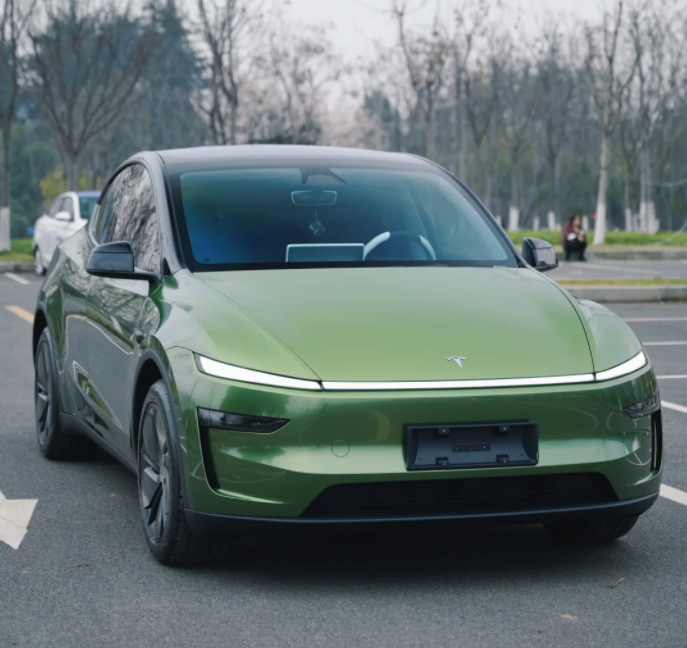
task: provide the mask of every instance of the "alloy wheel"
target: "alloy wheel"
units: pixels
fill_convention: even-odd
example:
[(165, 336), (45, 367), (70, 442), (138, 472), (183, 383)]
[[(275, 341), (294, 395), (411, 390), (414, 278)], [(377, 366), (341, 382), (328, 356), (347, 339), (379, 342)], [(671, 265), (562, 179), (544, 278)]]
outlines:
[(169, 446), (162, 412), (155, 403), (150, 403), (144, 413), (140, 436), (139, 481), (140, 496), (146, 531), (154, 542), (160, 542), (169, 521), (170, 495), (170, 476), (169, 472), (170, 458)]

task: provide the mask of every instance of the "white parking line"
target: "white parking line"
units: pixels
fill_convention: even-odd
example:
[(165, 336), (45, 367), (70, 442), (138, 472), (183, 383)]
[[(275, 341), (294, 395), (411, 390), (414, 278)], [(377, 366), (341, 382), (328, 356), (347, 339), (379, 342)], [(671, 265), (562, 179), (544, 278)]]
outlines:
[(643, 346), (687, 346), (687, 341), (656, 341), (654, 342), (643, 342)]
[(635, 318), (624, 318), (624, 322), (670, 322), (687, 321), (687, 317), (639, 317)]
[(25, 285), (29, 285), (30, 283), (29, 281), (11, 272), (7, 272), (6, 271), (5, 276), (11, 279), (20, 284)]
[(658, 275), (659, 273), (655, 271), (641, 270), (628, 265), (622, 265), (616, 264), (612, 265), (591, 263), (587, 262), (584, 266), (584, 268), (600, 269), (615, 272), (630, 272), (635, 274), (646, 275), (654, 277)]
[(687, 379), (687, 374), (683, 374), (685, 375), (661, 375), (655, 377), (660, 380), (682, 379)]
[(687, 493), (666, 485), (661, 485), (660, 490), (660, 495), (665, 498), (670, 500), (681, 504), (687, 506)]
[(667, 409), (669, 409), (687, 414), (687, 407), (669, 402), (665, 401), (661, 401), (662, 406)]

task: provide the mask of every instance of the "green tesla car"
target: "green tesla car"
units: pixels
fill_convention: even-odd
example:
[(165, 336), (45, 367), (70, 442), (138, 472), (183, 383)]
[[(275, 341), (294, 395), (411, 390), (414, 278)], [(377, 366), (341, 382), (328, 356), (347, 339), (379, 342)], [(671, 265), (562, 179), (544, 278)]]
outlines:
[(42, 453), (50, 459), (85, 457), (100, 445), (137, 474), (141, 517), (147, 543), (159, 562), (180, 565), (207, 558), (238, 535), (278, 525), (361, 525), (476, 520), (544, 524), (555, 537), (601, 541), (624, 536), (657, 498), (661, 479), (662, 431), (658, 387), (651, 364), (636, 336), (620, 318), (595, 303), (578, 300), (541, 273), (558, 265), (550, 244), (527, 238), (519, 252), (480, 202), (446, 170), (412, 155), (317, 147), (238, 146), (141, 153), (126, 161), (109, 181), (87, 226), (58, 246), (38, 298), (33, 335), (37, 439)]

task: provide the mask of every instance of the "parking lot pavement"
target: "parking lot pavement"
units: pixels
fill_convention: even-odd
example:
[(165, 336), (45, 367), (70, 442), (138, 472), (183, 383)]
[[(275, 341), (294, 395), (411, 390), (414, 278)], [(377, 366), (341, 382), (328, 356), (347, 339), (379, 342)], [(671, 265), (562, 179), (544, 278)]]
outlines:
[(687, 260), (661, 261), (600, 261), (576, 262), (569, 262), (561, 261), (559, 268), (550, 272), (548, 276), (556, 280), (624, 279), (651, 279), (655, 278), (676, 279), (687, 278)]
[[(308, 535), (261, 538), (236, 547), (228, 562), (213, 569), (180, 570), (161, 567), (150, 557), (139, 525), (135, 477), (104, 454), (92, 462), (54, 463), (41, 458), (34, 440), (30, 324), (19, 314), (32, 310), (38, 288), (33, 280), (29, 285), (0, 284), (0, 490), (9, 499), (39, 499), (25, 538), (17, 551), (0, 542), (0, 647), (81, 648), (97, 646), (143, 646), (260, 647), (394, 648), (439, 646), (578, 648), (582, 646), (629, 647), (644, 645), (683, 648), (687, 645), (687, 560), (687, 506), (661, 497), (628, 537), (608, 546), (576, 547), (551, 543), (540, 527), (464, 528), (449, 533), (433, 530), (369, 535)], [(687, 305), (614, 307), (646, 342), (687, 340)], [(665, 409), (665, 483), (687, 493), (687, 413)], [(687, 346), (646, 347), (660, 376), (687, 374)], [(687, 407), (687, 379), (661, 378), (662, 400)]]

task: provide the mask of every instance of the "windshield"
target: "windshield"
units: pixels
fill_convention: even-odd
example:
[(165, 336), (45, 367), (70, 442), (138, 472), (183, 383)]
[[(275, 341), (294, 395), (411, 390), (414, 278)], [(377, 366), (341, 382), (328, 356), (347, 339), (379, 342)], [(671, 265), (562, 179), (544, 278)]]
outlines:
[(99, 196), (95, 195), (96, 196), (79, 196), (80, 215), (82, 219), (89, 219), (93, 212), (94, 208), (98, 201)]
[(172, 181), (176, 215), (180, 215), (182, 242), (189, 267), (193, 270), (360, 265), (518, 265), (505, 237), (491, 219), (466, 191), (442, 171), (424, 165), (401, 169), (309, 166), (299, 166), (194, 170), (179, 173)]

